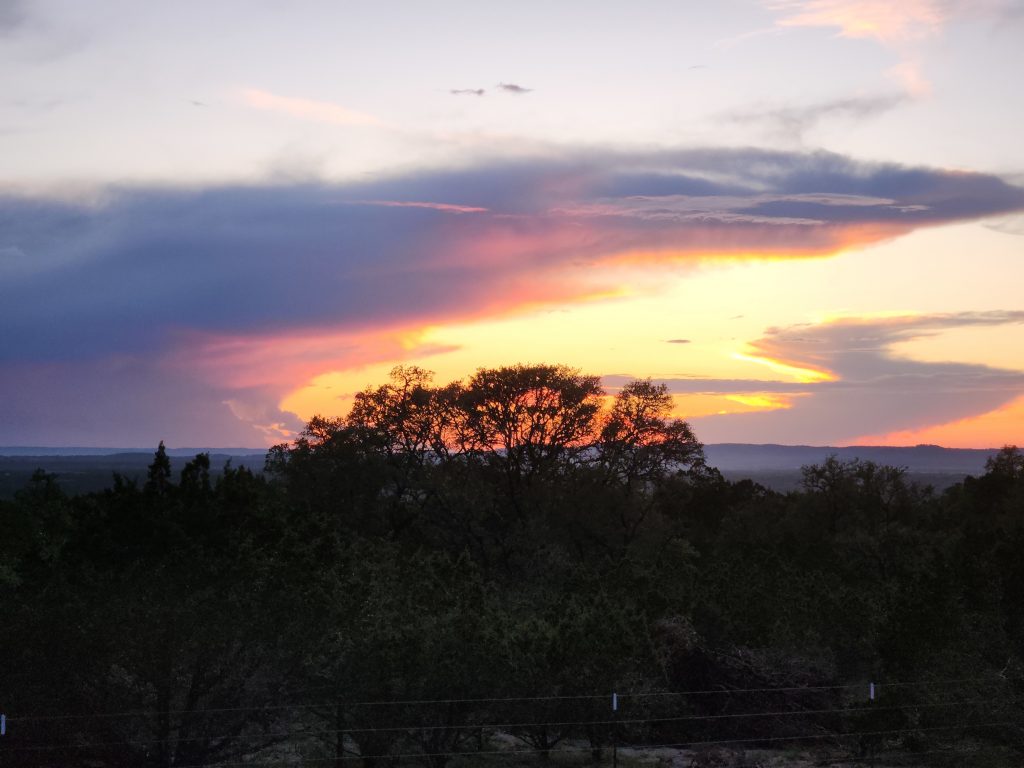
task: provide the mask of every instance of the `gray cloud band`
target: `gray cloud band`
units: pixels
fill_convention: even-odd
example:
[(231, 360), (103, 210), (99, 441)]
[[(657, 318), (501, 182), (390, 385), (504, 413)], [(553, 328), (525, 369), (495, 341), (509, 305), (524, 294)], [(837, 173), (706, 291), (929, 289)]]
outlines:
[[(306, 327), (372, 325), (380, 319), (433, 320), (453, 306), (485, 306), (510, 275), (569, 270), (627, 249), (665, 249), (676, 253), (757, 249), (781, 254), (830, 251), (868, 226), (892, 236), (924, 226), (1024, 210), (1024, 191), (990, 175), (858, 163), (837, 155), (709, 149), (705, 151), (574, 156), (563, 160), (502, 162), (457, 172), (422, 173), (359, 184), (207, 188), (202, 190), (112, 189), (99, 204), (79, 205), (36, 198), (0, 197), (0, 323), (12, 331), (0, 354), (7, 359), (59, 359), (113, 349), (152, 349), (166, 329), (185, 327), (255, 333)], [(354, 205), (369, 200), (397, 205)]]
[[(41, 365), (89, 367), (113, 358), (147, 365), (174, 351), (189, 333), (261, 336), (296, 332), (355, 331), (387, 325), (414, 325), (488, 312), (515, 302), (571, 298), (575, 275), (600, 278), (601, 260), (634, 250), (674, 259), (711, 252), (764, 252), (782, 255), (828, 253), (863, 238), (891, 237), (926, 226), (1024, 211), (1024, 191), (994, 176), (859, 162), (836, 154), (707, 149), (640, 153), (612, 152), (566, 153), (564, 157), (498, 161), (456, 171), (421, 172), (357, 183), (209, 187), (202, 189), (109, 188), (83, 204), (39, 197), (0, 196), (0, 325), (6, 330), (0, 363), (26, 370)], [(32, 383), (11, 373), (0, 382), (0, 403)], [(46, 396), (60, 401), (62, 384), (60, 376), (51, 377)], [(210, 389), (207, 395), (222, 404), (231, 391)]]
[[(788, 384), (788, 392), (806, 395), (792, 400), (792, 407), (784, 411), (703, 417), (694, 420), (707, 440), (757, 442), (762, 440), (834, 442), (952, 422), (995, 410), (1024, 394), (1024, 371), (996, 368), (987, 365), (920, 361), (900, 356), (893, 351), (894, 345), (951, 329), (1024, 324), (1024, 311), (994, 311), (885, 318), (850, 318), (822, 324), (771, 329), (751, 346), (755, 353), (794, 365), (824, 369), (837, 375), (837, 380), (810, 384)], [(787, 392), (785, 383), (765, 382), (763, 388), (746, 381), (746, 392)], [(681, 392), (700, 385), (697, 381), (672, 380), (670, 386)], [(718, 391), (734, 391), (726, 381)]]

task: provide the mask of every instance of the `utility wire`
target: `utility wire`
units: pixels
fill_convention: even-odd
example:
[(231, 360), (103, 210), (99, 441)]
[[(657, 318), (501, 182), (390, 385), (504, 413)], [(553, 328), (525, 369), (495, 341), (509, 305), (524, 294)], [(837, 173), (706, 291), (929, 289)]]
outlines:
[[(473, 703), (519, 703), (545, 701), (600, 700), (611, 699), (609, 692), (598, 694), (564, 695), (550, 696), (431, 699), (387, 700), (349, 702), (336, 700), (312, 703), (295, 703), (249, 707), (202, 708), (173, 710), (162, 712), (155, 710), (141, 710), (101, 713), (48, 715), (37, 714), (7, 717), (8, 723), (105, 718), (137, 717), (162, 714), (167, 715), (263, 711), (298, 709), (345, 707), (442, 705)], [(682, 697), (708, 695), (728, 695), (742, 693), (788, 693), (866, 688), (867, 683), (853, 683), (841, 685), (713, 689), (691, 691), (679, 691), (618, 693), (619, 700), (661, 697)], [(960, 678), (943, 680), (908, 682), (875, 682), (876, 690), (893, 687), (928, 687), (969, 683), (996, 684), (1007, 681), (1003, 678), (988, 680), (977, 678)]]
[(714, 721), (732, 719), (840, 714), (854, 714), (866, 712), (899, 711), (910, 709), (930, 709), (991, 703), (992, 699), (977, 699), (941, 702), (930, 704), (911, 704), (882, 707), (870, 706), (866, 707), (805, 710), (771, 711), (709, 715), (690, 715), (654, 718), (612, 719), (582, 721), (497, 723), (468, 723), (453, 725), (414, 725), (273, 732), (256, 734), (246, 737), (232, 734), (208, 735), (178, 738), (128, 740), (108, 742), (65, 744), (29, 745), (12, 747), (9, 751), (56, 751), (66, 749), (84, 749), (171, 743), (184, 743), (198, 741), (214, 741), (233, 738), (237, 740), (253, 739), (320, 736), (346, 734), (449, 730), (456, 731), (474, 731), (482, 729), (522, 729), (541, 726), (555, 728), (606, 725), (637, 725), (661, 723)]

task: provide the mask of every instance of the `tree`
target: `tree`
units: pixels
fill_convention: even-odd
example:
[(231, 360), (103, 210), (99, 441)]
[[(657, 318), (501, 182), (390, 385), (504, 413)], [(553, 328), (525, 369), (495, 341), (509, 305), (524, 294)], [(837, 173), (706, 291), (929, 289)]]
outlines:
[(655, 385), (649, 379), (629, 382), (616, 395), (610, 412), (604, 420), (600, 436), (601, 461), (614, 479), (628, 488), (636, 482), (648, 482), (663, 476), (667, 472), (684, 470), (703, 461), (703, 449), (686, 422), (670, 416), (673, 404), (672, 398), (664, 384)]
[(986, 460), (985, 469), (987, 474), (1015, 481), (1024, 479), (1024, 454), (1014, 445), (1006, 445), (995, 454)]
[(148, 466), (147, 480), (144, 487), (145, 493), (162, 497), (167, 491), (171, 476), (171, 464), (166, 452), (164, 443), (162, 439), (154, 456), (154, 462)]
[(834, 535), (838, 532), (841, 519), (847, 516), (854, 496), (853, 490), (856, 483), (855, 475), (860, 463), (857, 459), (847, 462), (841, 461), (835, 454), (828, 456), (823, 464), (805, 466), (801, 468), (803, 489), (811, 496), (821, 500), (824, 505), (830, 533)]
[(457, 402), (460, 413), (459, 435), (470, 452), (481, 452), (504, 468), (510, 478), (525, 482), (569, 460), (588, 447), (594, 436), (594, 429), (603, 394), (598, 377), (581, 374), (579, 370), (559, 365), (518, 365), (492, 369), (479, 369), (464, 388)]
[(431, 385), (434, 373), (415, 366), (397, 366), (390, 373), (391, 383), (374, 388), (369, 388), (357, 394), (345, 423), (360, 434), (368, 448), (379, 450), (390, 456), (401, 456), (410, 463), (421, 465), (432, 454), (444, 457), (449, 449), (445, 439), (445, 424), (438, 390)]
[[(279, 714), (262, 708), (278, 698), (282, 677), (293, 666), (292, 595), (285, 587), (283, 553), (262, 548), (258, 542), (283, 540), (281, 528), (268, 537), (261, 509), (269, 499), (265, 482), (250, 481), (249, 499), (241, 515), (236, 505), (243, 480), (240, 471), (225, 471), (232, 480), (212, 489), (207, 481), (208, 456), (198, 456), (184, 471), (185, 488), (170, 483), (165, 451), (158, 450), (146, 491), (120, 482), (114, 490), (74, 499), (59, 530), (47, 532), (49, 560), (45, 568), (34, 568), (22, 591), (5, 605), (5, 631), (0, 641), (0, 675), (5, 679), (6, 701), (28, 712), (42, 701), (51, 712), (74, 715), (66, 720), (24, 724), (17, 737), (52, 745), (53, 750), (25, 752), (19, 764), (79, 764), (152, 766), (156, 768), (238, 759), (279, 740), (268, 732)], [(38, 492), (18, 498), (15, 506), (32, 513)], [(139, 712), (136, 716), (89, 719), (91, 712)]]

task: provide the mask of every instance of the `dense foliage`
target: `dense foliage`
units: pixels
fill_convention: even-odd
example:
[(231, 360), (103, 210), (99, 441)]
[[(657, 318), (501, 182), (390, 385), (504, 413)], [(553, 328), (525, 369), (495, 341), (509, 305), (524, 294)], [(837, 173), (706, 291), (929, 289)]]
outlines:
[[(606, 399), (597, 379), (558, 365), (482, 369), (468, 381), (439, 387), (419, 368), (398, 368), (387, 385), (361, 392), (344, 420), (314, 419), (296, 443), (272, 448), (264, 475), (229, 467), (212, 482), (208, 457), (200, 454), (174, 479), (161, 443), (142, 488), (117, 476), (106, 492), (67, 498), (53, 477), (40, 472), (12, 502), (0, 502), (0, 711), (8, 716), (0, 761), (10, 766), (195, 766), (269, 756), (286, 763), (358, 759), (368, 766), (412, 761), (439, 768), (462, 753), (490, 753), (499, 735), (544, 758), (560, 744), (581, 744), (596, 760), (610, 743), (793, 742), (857, 751), (879, 746), (931, 752), (967, 742), (1018, 755), (1024, 750), (1019, 697), (1024, 681), (1024, 454), (1006, 447), (983, 474), (938, 495), (907, 482), (901, 469), (833, 459), (804, 469), (803, 491), (782, 496), (747, 481), (730, 484), (704, 462), (702, 447), (685, 423), (669, 417), (671, 399), (664, 388), (639, 380)], [(881, 682), (876, 703), (867, 702), (869, 681)], [(608, 700), (613, 690), (622, 697), (613, 718)]]

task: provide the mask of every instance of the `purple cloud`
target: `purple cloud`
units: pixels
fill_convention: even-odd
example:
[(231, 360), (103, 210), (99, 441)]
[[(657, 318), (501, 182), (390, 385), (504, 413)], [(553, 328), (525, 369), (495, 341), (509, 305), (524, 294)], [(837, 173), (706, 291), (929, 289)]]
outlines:
[[(118, 406), (156, 382), (166, 412), (220, 413), (203, 424), (234, 424), (254, 435), (285, 418), (272, 407), (282, 393), (282, 378), (253, 378), (252, 371), (275, 372), (287, 356), (290, 373), (311, 376), (366, 357), (367, 333), (498, 314), (526, 305), (573, 301), (604, 287), (602, 266), (631, 251), (674, 262), (711, 253), (762, 253), (783, 258), (825, 254), (929, 226), (1024, 211), (1024, 191), (990, 175), (859, 162), (835, 154), (706, 149), (641, 153), (570, 153), (561, 158), (493, 162), (459, 170), (422, 172), (361, 182), (178, 189), (109, 187), (82, 204), (40, 197), (0, 196), (0, 366), (0, 444), (30, 441), (34, 412), (76, 402), (76, 391), (89, 391), (94, 412), (110, 416), (92, 426), (98, 436), (112, 432)], [(138, 431), (137, 445), (158, 440), (157, 419), (141, 409), (122, 420)], [(245, 376), (232, 373), (233, 360), (244, 359)]]

